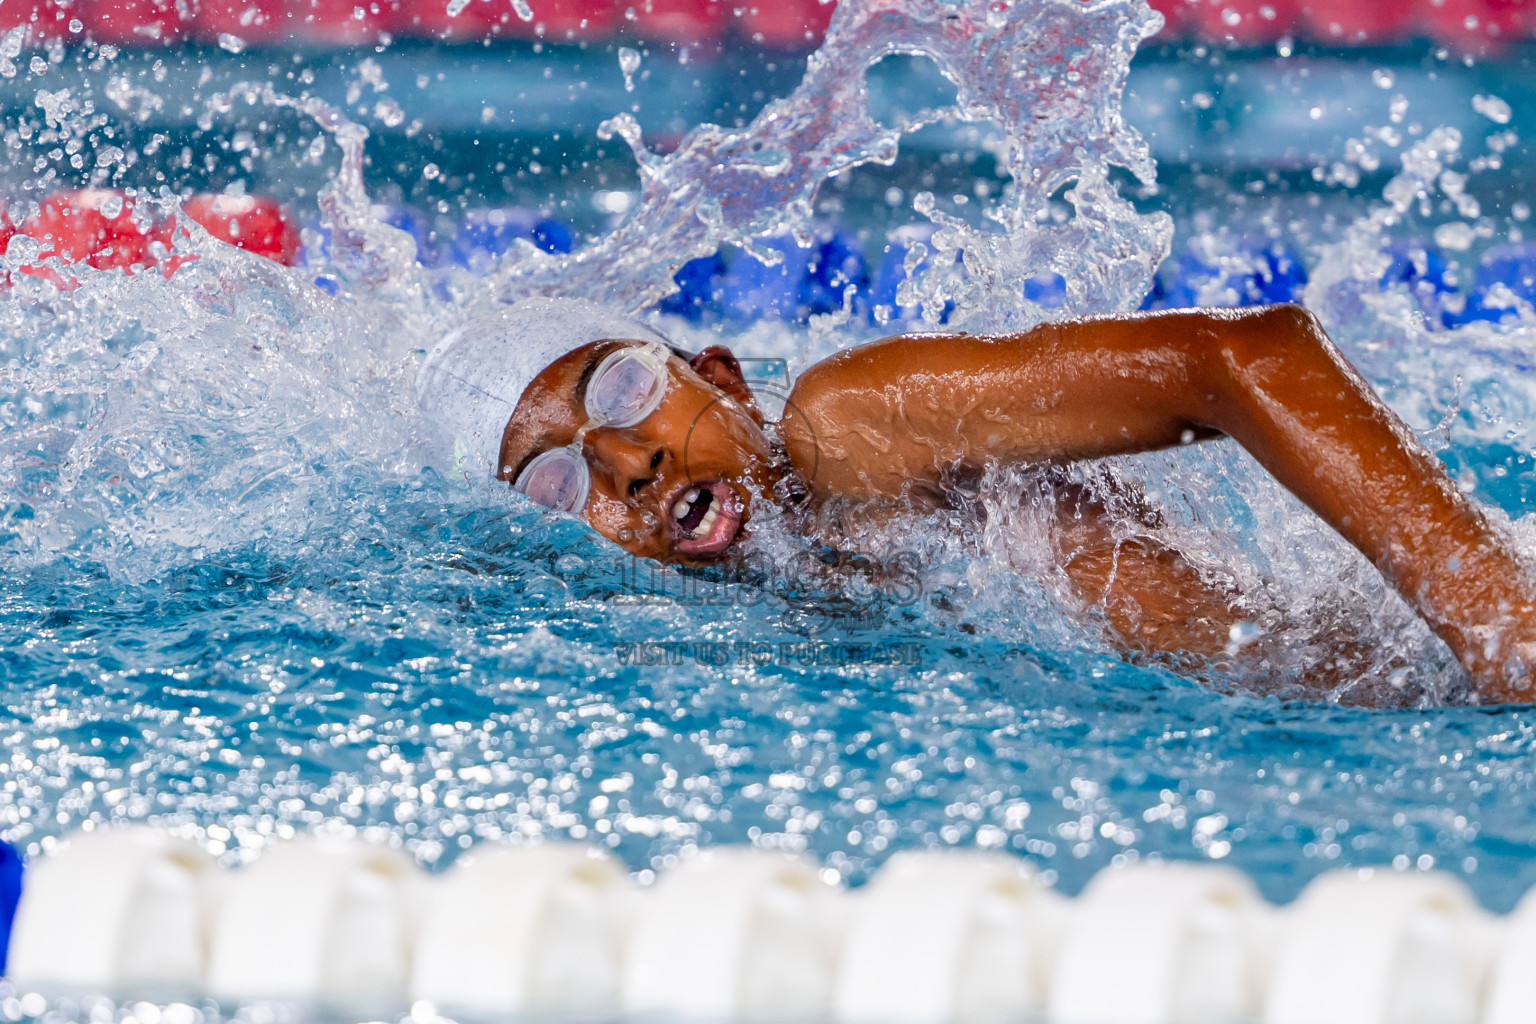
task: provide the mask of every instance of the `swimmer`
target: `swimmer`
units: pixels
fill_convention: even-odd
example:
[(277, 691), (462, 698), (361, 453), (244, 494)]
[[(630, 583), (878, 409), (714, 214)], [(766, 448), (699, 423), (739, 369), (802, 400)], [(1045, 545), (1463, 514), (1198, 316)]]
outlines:
[[(1312, 315), (1298, 306), (1170, 311), (1093, 317), (1046, 324), (1015, 335), (908, 334), (844, 350), (801, 373), (776, 430), (766, 423), (730, 350), (719, 345), (690, 356), (638, 323), (575, 300), (533, 299), (489, 312), (443, 339), (428, 356), (417, 382), (424, 411), (454, 436), (467, 472), (503, 480), (539, 504), (575, 515), (634, 555), (696, 567), (725, 560), (751, 529), (753, 493), (812, 508), (831, 499), (935, 508), (956, 502), (957, 488), (993, 464), (1044, 466), (1148, 451), (1224, 436), (1235, 439), (1280, 482), (1371, 561), (1453, 652), (1485, 704), (1536, 701), (1536, 610), (1530, 576), (1506, 539), (1348, 363)], [(1235, 594), (1207, 581), (1177, 552), (1148, 538), (1124, 541), (1103, 501), (1082, 488), (1057, 489), (1056, 559), (1087, 605), (1099, 607), (1128, 651), (1219, 657), (1241, 615)]]

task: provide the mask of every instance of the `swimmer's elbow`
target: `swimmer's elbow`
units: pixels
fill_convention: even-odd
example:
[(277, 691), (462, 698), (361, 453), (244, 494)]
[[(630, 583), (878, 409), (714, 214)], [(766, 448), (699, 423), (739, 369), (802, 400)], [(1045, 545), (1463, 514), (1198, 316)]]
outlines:
[(1299, 305), (1288, 303), (1245, 309), (1232, 315), (1209, 318), (1205, 329), (1198, 332), (1202, 342), (1199, 354), (1206, 384), (1220, 390), (1223, 383), (1232, 384), (1247, 381), (1255, 371), (1311, 362), (1319, 355), (1336, 356), (1337, 351), (1314, 313)]
[(1274, 336), (1314, 341), (1328, 337), (1316, 315), (1301, 305), (1293, 302), (1255, 308), (1255, 318), (1265, 331)]

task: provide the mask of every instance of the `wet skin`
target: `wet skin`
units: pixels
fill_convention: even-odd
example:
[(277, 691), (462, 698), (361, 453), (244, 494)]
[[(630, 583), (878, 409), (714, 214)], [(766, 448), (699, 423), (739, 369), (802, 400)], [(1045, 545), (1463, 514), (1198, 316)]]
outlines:
[[(1458, 491), (1434, 458), (1348, 364), (1312, 316), (1294, 305), (1255, 309), (1170, 311), (1066, 321), (1014, 336), (902, 336), (844, 351), (804, 371), (796, 383), (781, 427), (790, 467), (814, 499), (840, 495), (858, 499), (933, 500), (953, 481), (992, 463), (1041, 464), (1141, 452), (1226, 434), (1240, 443), (1284, 485), (1369, 558), (1454, 652), (1486, 703), (1536, 700), (1536, 611), (1529, 574), (1477, 504)], [(586, 514), (591, 525), (635, 554), (693, 565), (718, 559), (744, 530), (748, 480), (762, 494), (777, 480), (773, 451), (728, 350), (718, 347), (669, 366), (671, 385), (660, 409), (633, 429), (589, 431), (585, 445), (594, 483)], [(1102, 507), (1079, 493), (1064, 493), (1056, 541), (1058, 561), (1088, 604), (1101, 608), (1129, 649), (1218, 657), (1239, 614), (1235, 596), (1203, 582), (1178, 553), (1151, 543), (1117, 542)], [(566, 444), (585, 420), (577, 384), (592, 357), (591, 345), (551, 365), (528, 388), (503, 437), (503, 478), (514, 479), (520, 462), (549, 447)], [(705, 550), (681, 537), (670, 511), (679, 495), (702, 484), (731, 499), (732, 535)]]

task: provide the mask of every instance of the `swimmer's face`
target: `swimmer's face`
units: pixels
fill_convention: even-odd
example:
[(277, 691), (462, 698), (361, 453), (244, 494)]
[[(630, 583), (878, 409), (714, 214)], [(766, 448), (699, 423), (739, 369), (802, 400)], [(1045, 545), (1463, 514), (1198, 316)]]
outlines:
[[(593, 426), (584, 435), (584, 451), (592, 482), (583, 517), (595, 529), (635, 555), (697, 566), (717, 561), (745, 533), (751, 487), (765, 494), (775, 481), (771, 446), (762, 429), (762, 417), (744, 384), (739, 366), (727, 348), (714, 346), (687, 361), (672, 353), (667, 360), (668, 387), (658, 408), (632, 427)], [(584, 389), (597, 364), (615, 350), (643, 342), (617, 340), (596, 342), (573, 351), (545, 368), (526, 389), (504, 433), (498, 477), (511, 483), (534, 456), (570, 444), (587, 421)]]

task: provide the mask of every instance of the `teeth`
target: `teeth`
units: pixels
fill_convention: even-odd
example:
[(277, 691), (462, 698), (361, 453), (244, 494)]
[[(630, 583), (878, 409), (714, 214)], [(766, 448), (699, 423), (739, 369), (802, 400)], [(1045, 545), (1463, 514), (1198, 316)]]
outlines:
[(701, 538), (709, 534), (716, 522), (721, 508), (718, 498), (711, 495), (710, 507), (699, 524), (692, 532), (692, 537)]
[(689, 490), (674, 506), (672, 510), (675, 519), (681, 521), (686, 515), (692, 503), (696, 500), (700, 493), (698, 489), (694, 488)]

